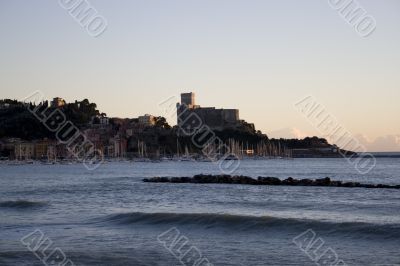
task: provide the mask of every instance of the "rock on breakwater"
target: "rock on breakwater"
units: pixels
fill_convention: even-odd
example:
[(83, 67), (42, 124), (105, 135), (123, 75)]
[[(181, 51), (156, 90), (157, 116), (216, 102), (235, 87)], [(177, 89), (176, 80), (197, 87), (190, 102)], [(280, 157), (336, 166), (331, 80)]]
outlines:
[(400, 189), (400, 185), (371, 184), (364, 184), (357, 182), (351, 182), (335, 181), (327, 177), (320, 179), (296, 179), (289, 177), (286, 179), (282, 180), (276, 177), (259, 177), (256, 179), (251, 177), (240, 175), (241, 176), (221, 175), (205, 175), (201, 174), (190, 177), (156, 177), (143, 179), (144, 182), (157, 183), (184, 183), (207, 184), (234, 184), (257, 185), (284, 186), (309, 186), (332, 187), (342, 187), (367, 188)]

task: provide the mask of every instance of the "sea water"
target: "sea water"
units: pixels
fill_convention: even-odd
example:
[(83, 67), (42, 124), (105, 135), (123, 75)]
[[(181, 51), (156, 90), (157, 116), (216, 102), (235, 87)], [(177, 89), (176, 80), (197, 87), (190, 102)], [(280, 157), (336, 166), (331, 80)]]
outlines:
[[(329, 265), (334, 262), (349, 265), (400, 265), (400, 190), (356, 188), (265, 186), (217, 184), (181, 184), (143, 183), (142, 178), (158, 176), (192, 176), (196, 174), (221, 174), (218, 165), (210, 162), (163, 162), (159, 163), (109, 162), (90, 172), (82, 164), (64, 165), (0, 165), (0, 265), (50, 265), (54, 250), (60, 250), (65, 257), (57, 259), (66, 265), (131, 265), (248, 265)], [(400, 158), (378, 158), (376, 167), (369, 174), (361, 175), (345, 159), (251, 160), (242, 160), (236, 173), (254, 177), (265, 176), (303, 178), (320, 178), (329, 177), (334, 180), (353, 181), (364, 183), (400, 184)], [(41, 242), (34, 238), (35, 232), (52, 244), (46, 249), (44, 244), (35, 249), (32, 244)], [(189, 259), (188, 250), (193, 253), (193, 260)]]

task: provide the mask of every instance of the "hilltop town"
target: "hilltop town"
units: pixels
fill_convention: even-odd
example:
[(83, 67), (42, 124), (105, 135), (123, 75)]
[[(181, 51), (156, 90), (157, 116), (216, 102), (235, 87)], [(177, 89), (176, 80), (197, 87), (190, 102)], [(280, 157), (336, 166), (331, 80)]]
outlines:
[[(204, 160), (204, 147), (200, 147), (194, 143), (192, 134), (199, 131), (200, 126), (207, 129), (207, 133), (219, 139), (234, 154), (239, 158), (281, 158), (304, 157), (340, 157), (339, 150), (336, 146), (330, 144), (324, 139), (314, 137), (301, 140), (295, 139), (269, 139), (267, 135), (255, 129), (255, 125), (240, 119), (238, 109), (220, 109), (213, 107), (203, 107), (196, 105), (195, 93), (181, 93), (181, 102), (176, 104), (177, 125), (172, 127), (168, 123), (165, 117), (147, 114), (134, 118), (111, 118), (97, 109), (97, 105), (86, 99), (69, 103), (61, 98), (57, 97), (52, 100), (39, 103), (25, 103), (8, 99), (0, 101), (0, 155), (2, 160), (42, 160), (47, 161), (74, 160), (68, 147), (59, 141), (54, 133), (50, 131), (28, 110), (42, 108), (43, 112), (51, 113), (57, 111), (65, 115), (68, 120), (81, 131), (86, 138), (107, 158), (125, 158), (139, 160)], [(212, 150), (212, 145), (216, 145), (214, 139), (209, 144), (207, 148)]]

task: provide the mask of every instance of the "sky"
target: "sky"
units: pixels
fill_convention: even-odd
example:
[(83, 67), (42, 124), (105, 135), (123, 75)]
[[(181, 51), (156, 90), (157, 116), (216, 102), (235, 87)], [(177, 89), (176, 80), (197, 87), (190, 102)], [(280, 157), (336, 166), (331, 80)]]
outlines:
[[(197, 105), (239, 109), (241, 118), (255, 124), (257, 128), (272, 137), (324, 136), (294, 105), (311, 94), (344, 127), (370, 151), (400, 151), (400, 29), (400, 0), (359, 0), (355, 3), (376, 20), (376, 30), (364, 38), (329, 4), (330, 0), (204, 0), (200, 1), (186, 0), (93, 0), (87, 1), (107, 23), (105, 31), (97, 37), (91, 36), (58, 1), (42, 0), (29, 1), (17, 0), (0, 0), (0, 98), (22, 99), (39, 89), (49, 99), (58, 96), (70, 101), (87, 98), (110, 117), (136, 117), (143, 114), (166, 115), (160, 103), (183, 92), (195, 92)], [(167, 117), (171, 124), (175, 123), (174, 117)]]

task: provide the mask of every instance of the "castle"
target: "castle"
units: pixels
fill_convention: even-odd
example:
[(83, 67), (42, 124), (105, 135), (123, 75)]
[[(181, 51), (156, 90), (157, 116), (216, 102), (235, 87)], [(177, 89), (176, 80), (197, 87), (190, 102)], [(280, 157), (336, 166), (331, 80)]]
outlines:
[(239, 113), (239, 109), (217, 109), (214, 107), (201, 107), (200, 105), (196, 105), (195, 100), (195, 94), (192, 92), (188, 93), (181, 93), (181, 103), (177, 103), (177, 115), (178, 119), (177, 123), (179, 128), (186, 128), (195, 127), (194, 123), (197, 123), (193, 118), (195, 117), (201, 120), (201, 123), (208, 126), (212, 129), (217, 130), (222, 130), (228, 128), (235, 128), (240, 125)]

